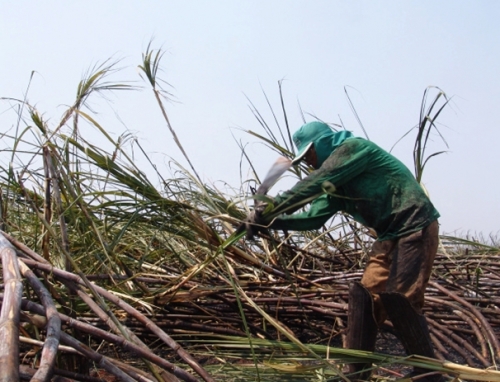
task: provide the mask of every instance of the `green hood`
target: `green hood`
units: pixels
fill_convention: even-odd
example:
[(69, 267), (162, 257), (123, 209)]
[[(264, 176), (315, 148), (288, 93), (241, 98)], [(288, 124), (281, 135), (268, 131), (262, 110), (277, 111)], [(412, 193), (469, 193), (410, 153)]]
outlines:
[(318, 161), (317, 164), (318, 169), (323, 163), (332, 153), (335, 149), (347, 139), (353, 137), (352, 132), (346, 131), (334, 132), (326, 123), (315, 121), (303, 125), (298, 131), (294, 133), (293, 138), (294, 143), (298, 151), (297, 157), (300, 157), (308, 147), (311, 142), (313, 143), (316, 151)]

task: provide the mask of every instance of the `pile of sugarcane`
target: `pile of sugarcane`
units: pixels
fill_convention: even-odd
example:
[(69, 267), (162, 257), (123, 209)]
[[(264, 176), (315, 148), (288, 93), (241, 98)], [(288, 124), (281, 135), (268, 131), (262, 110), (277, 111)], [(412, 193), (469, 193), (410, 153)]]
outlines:
[[(219, 275), (207, 274), (202, 277), (190, 277), (169, 267), (158, 267), (153, 273), (136, 276), (133, 281), (156, 293), (150, 299), (134, 300), (133, 296), (123, 296), (103, 286), (125, 283), (132, 278), (122, 275), (105, 274), (83, 275), (61, 270), (14, 238), (4, 233), (0, 237), (3, 277), (3, 285), (0, 331), (0, 368), (3, 380), (16, 380), (21, 377), (33, 380), (47, 380), (54, 375), (76, 380), (104, 380), (90, 374), (111, 376), (127, 381), (166, 380), (221, 380), (208, 372), (220, 363), (218, 354), (225, 354), (226, 362), (246, 359), (247, 367), (252, 364), (251, 342), (268, 341), (255, 347), (260, 350), (269, 348), (257, 357), (264, 363), (270, 349), (280, 349), (280, 343), (296, 345), (294, 340), (311, 347), (308, 351), (322, 354), (328, 348), (333, 355), (341, 346), (346, 324), (348, 282), (361, 278), (361, 270), (355, 264), (362, 251), (338, 251), (318, 269), (309, 268), (316, 251), (294, 251), (302, 263), (287, 270), (272, 264), (262, 269), (242, 258), (228, 257), (230, 263), (240, 262), (241, 266), (234, 269), (232, 284)], [(481, 380), (498, 377), (492, 372), (481, 376), (500, 359), (498, 336), (500, 332), (499, 265), (500, 254), (451, 253), (444, 248), (437, 259), (434, 274), (426, 294), (426, 312), (438, 358), (479, 369), (452, 370), (453, 364), (439, 363), (435, 368)], [(71, 364), (69, 355), (87, 366), (87, 370), (68, 369)], [(69, 304), (85, 305), (84, 314), (78, 316)], [(356, 355), (344, 354), (331, 358), (343, 363)], [(351, 265), (351, 269), (327, 271), (328, 263), (335, 269)], [(283, 354), (304, 353), (300, 346)], [(388, 321), (382, 335), (390, 335), (391, 327)], [(182, 282), (172, 285), (172, 280), (185, 278)], [(110, 354), (110, 345), (117, 349), (115, 354)], [(324, 347), (320, 352), (314, 346)]]

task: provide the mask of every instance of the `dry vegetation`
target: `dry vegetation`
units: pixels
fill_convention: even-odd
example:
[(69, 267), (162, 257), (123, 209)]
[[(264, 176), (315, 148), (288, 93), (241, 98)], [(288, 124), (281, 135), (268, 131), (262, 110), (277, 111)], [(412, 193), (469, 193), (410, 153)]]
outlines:
[[(388, 321), (382, 328), (376, 354), (342, 349), (342, 339), (346, 326), (348, 281), (360, 278), (372, 234), (345, 216), (339, 216), (321, 231), (287, 234), (271, 232), (250, 243), (235, 233), (235, 228), (245, 216), (250, 191), (237, 189), (231, 196), (201, 182), (168, 119), (164, 103), (165, 94), (157, 77), (162, 52), (147, 49), (140, 67), (169, 130), (192, 170), (179, 169), (170, 180), (157, 173), (159, 185), (149, 179), (130, 152), (143, 150), (128, 134), (114, 140), (84, 106), (93, 93), (131, 89), (129, 85), (108, 82), (116, 67), (108, 62), (91, 70), (78, 86), (77, 98), (57, 124), (47, 123), (37, 109), (24, 100), (2, 99), (5, 104), (18, 107), (19, 123), (1, 137), (8, 144), (1, 157), (1, 248), (0, 381), (25, 380), (134, 381), (320, 381), (341, 380), (343, 363), (361, 358), (375, 362), (374, 379), (400, 379), (406, 367), (417, 364), (459, 379), (500, 381), (496, 363), (500, 358), (499, 330), (500, 322), (500, 252), (496, 243), (444, 236), (426, 298), (426, 313), (439, 360), (405, 357)], [(440, 89), (427, 89), (423, 99), (421, 122), (416, 131), (415, 172), (419, 180), (428, 158), (424, 150), (436, 120), (448, 101)], [(287, 126), (275, 135), (256, 109), (252, 110), (267, 134), (263, 135), (248, 131), (281, 155), (293, 156)], [(91, 124), (111, 149), (109, 153), (80, 136), (80, 124)], [(299, 178), (309, 170), (304, 167), (290, 170)], [(429, 92), (437, 92), (428, 104)]]

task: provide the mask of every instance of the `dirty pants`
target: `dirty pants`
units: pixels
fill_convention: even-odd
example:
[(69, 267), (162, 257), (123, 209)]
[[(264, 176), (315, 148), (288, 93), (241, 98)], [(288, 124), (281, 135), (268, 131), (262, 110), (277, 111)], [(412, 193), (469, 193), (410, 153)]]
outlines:
[(374, 315), (378, 325), (385, 321), (387, 314), (378, 294), (380, 292), (397, 292), (406, 296), (417, 313), (421, 314), (424, 303), (424, 293), (430, 277), (439, 242), (438, 232), (439, 232), (438, 222), (435, 221), (423, 229), (404, 237), (395, 240), (377, 241), (372, 245), (361, 283), (372, 294), (374, 301)]

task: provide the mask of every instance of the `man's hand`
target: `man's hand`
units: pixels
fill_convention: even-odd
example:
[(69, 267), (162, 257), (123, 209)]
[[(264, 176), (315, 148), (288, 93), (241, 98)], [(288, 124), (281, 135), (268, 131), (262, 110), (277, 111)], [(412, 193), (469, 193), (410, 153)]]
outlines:
[(264, 226), (263, 228), (262, 213), (263, 210), (258, 209), (254, 209), (254, 210), (250, 212), (245, 220), (246, 238), (248, 240), (253, 240), (255, 235), (256, 235), (260, 232), (266, 228)]
[(266, 230), (264, 219), (263, 220), (262, 215), (265, 210), (267, 206), (267, 203), (258, 202), (256, 205), (255, 209), (251, 211), (245, 219), (243, 223), (238, 227), (236, 233), (239, 233), (246, 229), (246, 240), (253, 240), (255, 235), (262, 231)]

